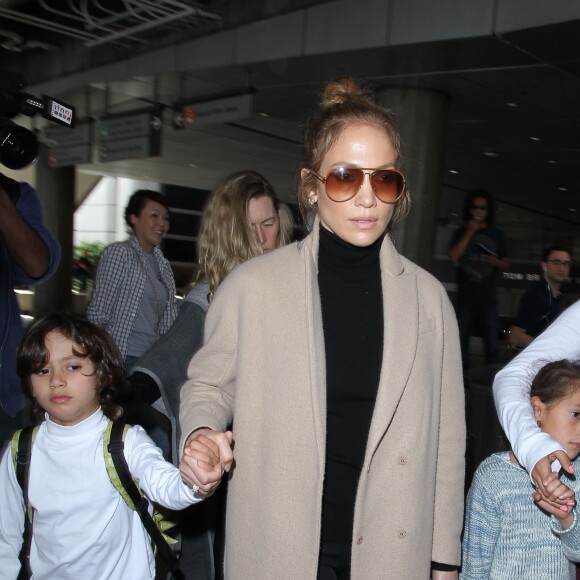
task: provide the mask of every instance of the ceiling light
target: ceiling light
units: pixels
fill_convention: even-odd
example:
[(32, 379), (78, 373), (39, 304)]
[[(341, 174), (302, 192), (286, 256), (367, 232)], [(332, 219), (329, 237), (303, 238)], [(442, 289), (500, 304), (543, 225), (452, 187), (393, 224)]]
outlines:
[(267, 113), (263, 112), (259, 112), (258, 115), (264, 117), (268, 117), (271, 116)]
[(456, 174), (460, 173), (459, 172), (459, 171), (452, 169), (451, 170), (450, 168), (449, 173)]
[(571, 212), (575, 212), (578, 211), (574, 208), (569, 208), (569, 211)]
[(555, 160), (547, 160), (547, 163), (552, 164), (557, 164), (557, 161)]
[(495, 158), (499, 156), (499, 154), (494, 151), (485, 151), (484, 150), (483, 155), (488, 157)]
[(533, 141), (541, 141), (541, 139), (539, 137), (533, 136), (529, 138)]
[(193, 163), (190, 163), (187, 165), (193, 168), (197, 168), (197, 165)]
[(509, 107), (516, 108), (519, 106), (517, 103), (513, 102), (508, 102), (505, 104)]
[(565, 187), (559, 187), (559, 189), (558, 187), (559, 191), (566, 192), (567, 190), (567, 188)]

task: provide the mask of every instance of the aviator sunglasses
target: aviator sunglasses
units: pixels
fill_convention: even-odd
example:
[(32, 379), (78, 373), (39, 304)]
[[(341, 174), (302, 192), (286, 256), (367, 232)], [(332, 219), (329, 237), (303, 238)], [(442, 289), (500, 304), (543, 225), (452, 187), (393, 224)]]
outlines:
[(312, 170), (307, 170), (325, 184), (326, 195), (334, 202), (345, 202), (353, 198), (363, 185), (365, 175), (369, 176), (372, 190), (378, 199), (385, 203), (392, 204), (399, 200), (405, 192), (406, 184), (403, 174), (394, 169), (377, 169), (346, 167), (334, 167), (325, 178)]

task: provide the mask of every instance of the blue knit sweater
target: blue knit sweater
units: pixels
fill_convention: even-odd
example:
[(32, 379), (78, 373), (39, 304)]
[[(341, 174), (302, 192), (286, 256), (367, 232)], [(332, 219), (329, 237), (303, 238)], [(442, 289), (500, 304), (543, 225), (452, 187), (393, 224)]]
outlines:
[[(568, 580), (576, 578), (574, 565), (570, 561), (580, 561), (580, 525), (575, 511), (573, 525), (567, 530), (563, 529), (558, 519), (541, 510), (532, 499), (533, 489), (527, 472), (509, 460), (509, 452), (495, 454), (484, 460), (477, 470), (467, 498), (465, 527), (462, 548), (462, 563), (461, 580), (518, 580), (523, 579), (546, 580)], [(579, 495), (580, 487), (579, 479), (562, 476), (565, 483)], [(580, 458), (574, 462), (575, 471), (580, 475)]]

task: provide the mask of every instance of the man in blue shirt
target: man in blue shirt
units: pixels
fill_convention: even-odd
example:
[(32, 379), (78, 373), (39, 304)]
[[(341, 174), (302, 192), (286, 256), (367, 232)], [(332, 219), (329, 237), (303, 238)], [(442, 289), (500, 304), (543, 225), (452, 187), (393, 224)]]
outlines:
[(44, 281), (53, 274), (58, 266), (60, 258), (60, 245), (54, 236), (43, 223), (43, 213), (41, 203), (34, 189), (26, 183), (20, 183), (0, 174), (0, 445), (19, 424), (23, 403), (23, 397), (19, 379), (16, 373), (15, 353), (18, 342), (23, 332), (19, 306), (14, 291), (15, 287), (23, 285), (34, 285)]
[(532, 284), (522, 298), (513, 325), (510, 330), (509, 341), (510, 346), (521, 349), (526, 347), (535, 338), (563, 311), (563, 299), (560, 290), (562, 283), (569, 277), (571, 264), (571, 254), (567, 249), (557, 246), (553, 246), (543, 251), (541, 263), (542, 278)]

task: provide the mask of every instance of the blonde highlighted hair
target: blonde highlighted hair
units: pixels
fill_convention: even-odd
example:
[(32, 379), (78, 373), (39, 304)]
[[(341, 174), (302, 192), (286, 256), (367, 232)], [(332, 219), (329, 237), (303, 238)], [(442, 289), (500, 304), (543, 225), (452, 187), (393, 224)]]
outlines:
[(197, 247), (198, 271), (194, 282), (208, 281), (211, 296), (229, 272), (238, 264), (263, 253), (258, 239), (252, 228), (248, 213), (249, 200), (266, 196), (271, 199), (279, 219), (279, 230), (276, 248), (289, 242), (293, 226), (291, 212), (278, 198), (272, 186), (265, 177), (253, 170), (243, 170), (230, 175), (220, 181), (210, 195), (203, 213)]
[[(400, 170), (401, 158), (401, 150), (400, 135), (388, 110), (374, 102), (370, 94), (351, 78), (341, 78), (330, 82), (326, 85), (321, 98), (321, 108), (307, 122), (304, 138), (304, 168), (318, 172), (324, 157), (328, 151), (336, 142), (346, 127), (350, 125), (370, 125), (384, 130), (396, 153), (395, 167)], [(300, 183), (298, 197), (301, 213), (304, 218), (314, 209), (308, 202), (311, 194), (319, 185), (317, 178), (308, 172)], [(410, 197), (407, 190), (396, 203), (390, 225), (406, 216), (410, 208)]]

